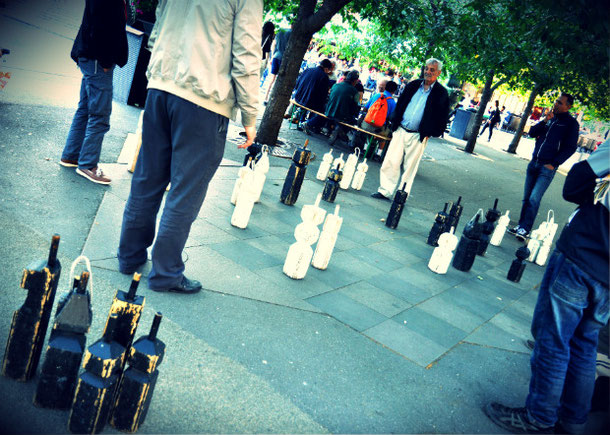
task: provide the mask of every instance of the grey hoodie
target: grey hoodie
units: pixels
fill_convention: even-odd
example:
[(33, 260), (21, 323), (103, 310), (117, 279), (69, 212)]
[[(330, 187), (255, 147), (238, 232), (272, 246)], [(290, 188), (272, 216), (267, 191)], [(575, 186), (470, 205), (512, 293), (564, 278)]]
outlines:
[(156, 12), (157, 19), (149, 41), (152, 52), (147, 74), (149, 88), (158, 89), (178, 96), (209, 110), (235, 120), (239, 108), (243, 126), (254, 126), (256, 121), (261, 57), (262, 0), (160, 0)]

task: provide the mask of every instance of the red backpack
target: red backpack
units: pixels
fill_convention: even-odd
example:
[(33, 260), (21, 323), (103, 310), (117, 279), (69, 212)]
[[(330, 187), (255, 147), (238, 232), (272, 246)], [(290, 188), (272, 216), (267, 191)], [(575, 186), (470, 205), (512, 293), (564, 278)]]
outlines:
[(382, 94), (372, 105), (369, 109), (365, 118), (364, 121), (376, 127), (382, 127), (386, 120), (388, 110), (388, 106), (386, 97)]

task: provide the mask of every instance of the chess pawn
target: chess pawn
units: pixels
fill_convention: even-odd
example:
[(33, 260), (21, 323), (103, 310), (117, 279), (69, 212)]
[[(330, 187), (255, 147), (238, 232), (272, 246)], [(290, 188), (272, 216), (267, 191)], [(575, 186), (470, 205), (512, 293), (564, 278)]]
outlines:
[(356, 172), (353, 178), (351, 187), (356, 190), (361, 190), (368, 170), (367, 159), (365, 158), (363, 162), (359, 163), (357, 167)]
[(529, 250), (525, 247), (522, 246), (516, 250), (515, 254), (517, 258), (513, 261), (507, 275), (507, 279), (514, 282), (518, 283), (521, 278), (526, 265), (524, 261), (530, 254)]
[(355, 172), (359, 157), (360, 153), (360, 149), (356, 148), (354, 152), (348, 156), (345, 166), (343, 170), (343, 176), (340, 182), (340, 188), (345, 190), (349, 188)]
[(451, 228), (450, 232), (441, 234), (438, 240), (438, 247), (435, 248), (428, 264), (429, 269), (438, 274), (446, 274), (452, 259), (453, 259), (453, 252), (458, 243), (458, 239), (454, 234), (454, 228)]
[(260, 201), (260, 197), (266, 180), (266, 176), (269, 170), (270, 165), (269, 164), (268, 149), (268, 145), (263, 145), (262, 148), (261, 155), (254, 168), (254, 178), (253, 182), (255, 187), (255, 191), (256, 193), (254, 202), (257, 203)]
[(291, 245), (287, 254), (283, 268), (283, 272), (292, 279), (303, 279), (306, 274), (313, 257), (313, 250), (311, 246), (317, 241), (320, 234), (318, 226), (323, 221), (326, 212), (318, 206), (321, 196), (319, 193), (315, 206), (308, 205), (304, 206), (301, 212), (301, 217), (303, 222), (296, 226), (294, 234), (296, 242)]
[(488, 246), (491, 236), (495, 228), (496, 222), (501, 214), (499, 210), (497, 210), (498, 199), (496, 197), (493, 208), (489, 208), (485, 216), (486, 220), (482, 225), (482, 231), (479, 246), (477, 251), (477, 255), (484, 255)]
[(340, 165), (339, 168), (342, 172), (343, 171), (345, 163), (345, 160), (343, 159), (344, 153), (341, 153), (338, 157), (334, 159), (332, 166), (333, 167), (337, 167), (337, 165)]
[(527, 257), (527, 261), (531, 262), (535, 261), (539, 251), (543, 237), (543, 229), (539, 228), (531, 232), (529, 240), (527, 246), (528, 251), (529, 249), (529, 256)]
[(404, 207), (408, 194), (405, 190), (406, 186), (404, 182), (402, 188), (396, 191), (393, 202), (391, 206), (387, 217), (385, 223), (386, 226), (392, 229), (396, 229), (402, 214)]
[(435, 221), (428, 235), (427, 244), (431, 246), (438, 246), (438, 241), (441, 234), (445, 233), (445, 225), (448, 218), (447, 212), (449, 203), (445, 203), (444, 209), (438, 213), (435, 218)]
[(249, 156), (247, 164), (243, 166), (239, 169), (238, 174), (231, 197), (231, 204), (235, 205), (244, 179), (248, 173), (252, 172), (251, 164), (253, 159)]
[(508, 226), (510, 222), (509, 214), (509, 210), (507, 210), (504, 215), (499, 218), (498, 223), (492, 235), (490, 240), (490, 244), (494, 246), (500, 246), (502, 240), (504, 236)]
[(340, 206), (336, 205), (334, 214), (328, 214), (327, 216), (313, 257), (312, 266), (321, 270), (325, 270), (328, 266), (343, 220), (338, 214)]
[(459, 241), (453, 260), (453, 267), (461, 271), (468, 272), (471, 268), (475, 259), (479, 243), (482, 230), (482, 225), (480, 221), (483, 217), (483, 210), (479, 209), (475, 215), (465, 227), (462, 235)]
[(239, 193), (231, 219), (231, 225), (243, 229), (247, 227), (253, 208), (256, 198), (259, 193), (255, 180), (256, 174), (256, 166), (255, 169), (247, 172), (242, 181)]
[(336, 167), (329, 171), (327, 180), (324, 187), (322, 194), (322, 199), (327, 202), (334, 203), (337, 193), (339, 189), (340, 181), (342, 180), (343, 174), (342, 170), (340, 168), (340, 163), (338, 163)]
[(333, 162), (332, 151), (334, 150), (331, 148), (327, 153), (323, 155), (321, 163), (316, 175), (316, 178), (321, 181), (325, 181), (327, 177), (329, 171)]

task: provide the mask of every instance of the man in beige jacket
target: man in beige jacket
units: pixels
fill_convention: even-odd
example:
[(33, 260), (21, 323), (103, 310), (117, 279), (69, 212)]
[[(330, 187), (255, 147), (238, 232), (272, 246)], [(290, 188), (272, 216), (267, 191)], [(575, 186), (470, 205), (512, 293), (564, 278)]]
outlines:
[(152, 252), (152, 268), (148, 278), (150, 290), (195, 293), (201, 289), (201, 284), (184, 276), (182, 253), (192, 224), (199, 212), (209, 184), (223, 157), (229, 118), (234, 119), (239, 110), (248, 141), (240, 147), (248, 147), (254, 140), (261, 52), (262, 0), (160, 0), (156, 13), (157, 20), (149, 41), (152, 52), (147, 74), (149, 89), (144, 113), (142, 144), (133, 176), (130, 194), (125, 208), (118, 252), (119, 271), (130, 275), (147, 261), (147, 250), (155, 238), (156, 217), (167, 185), (171, 182)]

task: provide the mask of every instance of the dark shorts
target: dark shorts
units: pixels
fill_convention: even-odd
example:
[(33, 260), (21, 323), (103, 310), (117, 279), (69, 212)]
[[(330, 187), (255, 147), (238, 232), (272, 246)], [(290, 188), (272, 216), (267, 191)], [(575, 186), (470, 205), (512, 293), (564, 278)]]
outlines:
[(280, 66), (281, 62), (281, 59), (273, 58), (271, 64), (271, 74), (276, 75), (279, 71)]

